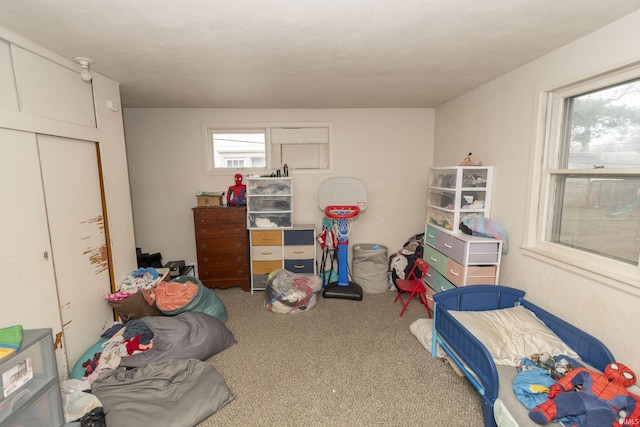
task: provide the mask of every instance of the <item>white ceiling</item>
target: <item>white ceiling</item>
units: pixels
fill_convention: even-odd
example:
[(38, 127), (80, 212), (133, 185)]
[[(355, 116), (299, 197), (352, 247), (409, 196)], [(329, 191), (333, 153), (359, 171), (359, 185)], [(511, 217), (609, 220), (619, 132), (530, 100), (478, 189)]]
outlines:
[(94, 60), (93, 69), (121, 83), (122, 104), (126, 107), (300, 108), (434, 107), (502, 74), (539, 57), (640, 8), (639, 0), (240, 0), (0, 0), (0, 24), (13, 31), (65, 57), (85, 56)]

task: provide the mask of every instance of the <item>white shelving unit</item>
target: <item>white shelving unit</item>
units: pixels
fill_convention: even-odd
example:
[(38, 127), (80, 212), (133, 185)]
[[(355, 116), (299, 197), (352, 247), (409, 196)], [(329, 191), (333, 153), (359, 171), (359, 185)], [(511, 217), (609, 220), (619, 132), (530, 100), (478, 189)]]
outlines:
[(459, 223), (467, 217), (489, 217), (491, 204), (491, 194), (493, 182), (493, 166), (452, 166), (450, 167), (432, 167), (429, 172), (429, 182), (427, 198), (427, 224), (434, 226), (446, 232), (455, 233), (459, 231)]
[(291, 177), (248, 177), (246, 186), (247, 212), (247, 227), (250, 230), (263, 229), (291, 229), (293, 225), (293, 182)]

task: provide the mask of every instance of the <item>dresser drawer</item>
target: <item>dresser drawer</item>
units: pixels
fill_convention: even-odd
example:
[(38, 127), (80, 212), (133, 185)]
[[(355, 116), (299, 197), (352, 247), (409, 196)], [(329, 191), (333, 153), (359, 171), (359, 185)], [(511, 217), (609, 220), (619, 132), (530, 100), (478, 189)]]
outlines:
[(210, 262), (205, 264), (199, 262), (198, 267), (198, 279), (205, 280), (232, 278), (249, 278), (249, 271), (248, 264), (245, 259), (245, 264), (230, 261), (222, 262)]
[(203, 208), (193, 208), (194, 218), (195, 224), (240, 224), (244, 225), (246, 220), (246, 208), (240, 207), (205, 207)]
[(495, 284), (497, 267), (492, 265), (486, 266), (463, 266), (450, 259), (448, 265), (448, 270), (446, 276), (447, 279), (457, 286), (462, 286), (482, 284)]
[(289, 271), (296, 273), (314, 273), (314, 268), (315, 260), (311, 259), (297, 260), (289, 260), (285, 259), (284, 264), (284, 268)]
[(252, 260), (257, 261), (267, 261), (282, 260), (282, 246), (252, 246)]
[(438, 230), (437, 230), (433, 227), (429, 225), (428, 225), (426, 229), (425, 238), (425, 242), (426, 244), (431, 246), (436, 247), (437, 237)]
[(292, 196), (273, 196), (256, 196), (247, 198), (247, 208), (249, 212), (261, 212), (292, 211)]
[(252, 261), (252, 271), (254, 275), (259, 274), (257, 275), (264, 274), (268, 274), (275, 270), (282, 268), (282, 260), (276, 261)]
[(433, 268), (430, 265), (425, 275), (424, 280), (429, 286), (430, 287), (435, 288), (435, 279), (437, 271)]
[(314, 259), (314, 246), (310, 245), (293, 245), (291, 246), (284, 246), (284, 258), (287, 259), (297, 260), (298, 259)]
[(252, 246), (278, 246), (282, 245), (282, 232), (279, 230), (251, 230), (251, 242)]
[(252, 277), (252, 288), (255, 290), (263, 290), (266, 288), (267, 284), (268, 274), (253, 274)]
[(430, 286), (426, 286), (426, 298), (427, 304), (432, 313), (433, 313), (434, 305), (433, 295), (437, 292)]
[(443, 232), (439, 232), (436, 245), (436, 249), (445, 255), (449, 258), (452, 258), (456, 261), (462, 264), (464, 263), (466, 245), (465, 242)]
[(228, 277), (224, 278), (204, 279), (200, 279), (203, 285), (208, 288), (214, 288), (225, 289), (237, 286), (246, 291), (250, 290), (249, 289), (250, 283), (249, 274), (245, 277)]
[(313, 229), (305, 230), (297, 230), (284, 230), (284, 245), (311, 245), (315, 243), (315, 232)]
[[(25, 408), (15, 414), (15, 418), (6, 425), (10, 427), (27, 426), (62, 426), (64, 418), (60, 394), (60, 385), (57, 381), (52, 383), (48, 390)], [(8, 413), (11, 408), (5, 408)]]
[(435, 249), (429, 246), (425, 247), (425, 260), (429, 265), (433, 269), (437, 270), (440, 274), (445, 275), (447, 274), (448, 259), (446, 256)]
[(219, 224), (214, 226), (209, 224), (205, 225), (200, 225), (196, 224), (195, 232), (196, 238), (213, 239), (231, 239), (235, 238), (241, 240), (246, 240), (247, 230), (243, 227), (232, 226)]
[(485, 241), (477, 241), (469, 242), (468, 249), (467, 264), (498, 263), (501, 250), (500, 242), (492, 239), (489, 239)]
[(442, 275), (438, 272), (436, 271), (434, 275), (434, 280), (433, 289), (437, 292), (442, 292), (451, 289), (455, 288), (455, 286)]
[(247, 216), (247, 224), (250, 229), (262, 229), (285, 228), (293, 228), (292, 219), (292, 212), (287, 213), (249, 213)]
[(198, 254), (202, 253), (204, 255), (209, 257), (216, 256), (224, 256), (230, 253), (241, 253), (248, 254), (246, 240), (232, 239), (197, 239), (196, 247)]

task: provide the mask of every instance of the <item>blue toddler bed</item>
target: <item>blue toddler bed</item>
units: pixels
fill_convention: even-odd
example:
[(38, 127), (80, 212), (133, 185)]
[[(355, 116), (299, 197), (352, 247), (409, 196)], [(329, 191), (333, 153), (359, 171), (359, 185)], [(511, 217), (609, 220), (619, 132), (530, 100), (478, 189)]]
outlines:
[[(499, 393), (499, 373), (493, 358), (487, 348), (464, 326), (452, 315), (451, 311), (469, 312), (474, 311), (487, 311), (522, 306), (531, 311), (567, 345), (577, 353), (583, 362), (599, 370), (603, 370), (606, 365), (614, 361), (612, 354), (602, 342), (567, 322), (524, 299), (525, 292), (517, 289), (495, 285), (475, 285), (448, 290), (434, 295), (434, 329), (432, 351), (433, 358), (438, 344), (464, 373), (482, 397), (482, 408), (485, 427), (493, 427), (497, 425), (494, 416), (494, 406)], [(502, 393), (506, 393), (504, 387)]]

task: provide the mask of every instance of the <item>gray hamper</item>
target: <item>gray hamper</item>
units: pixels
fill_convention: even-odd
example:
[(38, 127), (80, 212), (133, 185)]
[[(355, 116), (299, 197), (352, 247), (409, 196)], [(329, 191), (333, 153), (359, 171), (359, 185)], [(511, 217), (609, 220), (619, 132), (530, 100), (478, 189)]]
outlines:
[(388, 290), (388, 259), (387, 257), (388, 247), (378, 244), (372, 244), (364, 243), (354, 245), (352, 262), (353, 268), (353, 281), (361, 286), (363, 293), (380, 293)]

